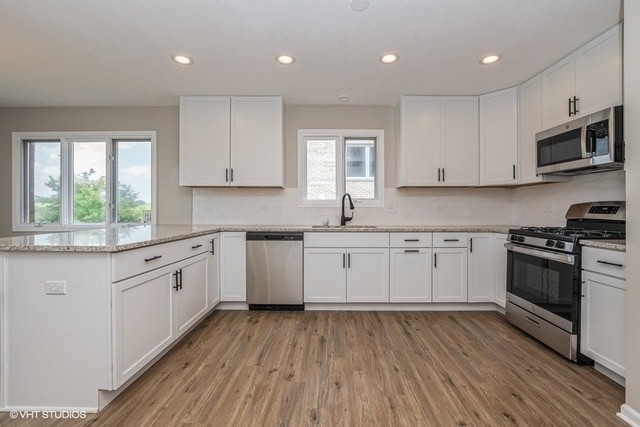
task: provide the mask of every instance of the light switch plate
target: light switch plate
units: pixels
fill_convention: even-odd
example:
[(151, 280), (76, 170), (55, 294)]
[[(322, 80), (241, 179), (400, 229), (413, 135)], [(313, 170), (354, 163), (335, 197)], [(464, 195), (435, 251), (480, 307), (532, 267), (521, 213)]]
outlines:
[(66, 293), (66, 281), (46, 281), (45, 284), (46, 294), (49, 295), (65, 295)]

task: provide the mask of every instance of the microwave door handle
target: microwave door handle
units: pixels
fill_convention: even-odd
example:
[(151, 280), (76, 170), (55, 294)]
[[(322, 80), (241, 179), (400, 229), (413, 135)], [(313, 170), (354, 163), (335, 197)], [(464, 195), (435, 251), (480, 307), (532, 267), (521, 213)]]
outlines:
[(585, 127), (585, 143), (586, 157), (595, 157), (596, 147), (596, 132), (592, 125)]

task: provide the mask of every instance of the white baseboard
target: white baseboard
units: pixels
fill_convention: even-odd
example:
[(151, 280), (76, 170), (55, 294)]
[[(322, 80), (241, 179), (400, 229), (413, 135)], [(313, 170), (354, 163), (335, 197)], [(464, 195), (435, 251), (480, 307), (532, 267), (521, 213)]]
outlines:
[(462, 303), (426, 303), (422, 304), (404, 303), (382, 303), (378, 304), (362, 303), (305, 303), (305, 311), (496, 311), (504, 314), (504, 309), (497, 305), (492, 303), (476, 303), (472, 304)]
[(635, 427), (640, 427), (640, 413), (627, 404), (621, 405), (621, 409), (617, 416), (623, 420), (628, 424)]

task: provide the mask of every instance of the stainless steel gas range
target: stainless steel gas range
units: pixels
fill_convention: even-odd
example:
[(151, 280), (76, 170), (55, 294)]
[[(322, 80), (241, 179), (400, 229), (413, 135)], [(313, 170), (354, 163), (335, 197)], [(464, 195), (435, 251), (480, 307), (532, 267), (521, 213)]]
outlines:
[(566, 227), (525, 227), (509, 230), (508, 241), (505, 245), (507, 249), (507, 296), (506, 319), (510, 322), (573, 361), (588, 363), (589, 359), (579, 354), (581, 286), (581, 239), (623, 239), (625, 235), (625, 202), (590, 202), (571, 205), (566, 214)]

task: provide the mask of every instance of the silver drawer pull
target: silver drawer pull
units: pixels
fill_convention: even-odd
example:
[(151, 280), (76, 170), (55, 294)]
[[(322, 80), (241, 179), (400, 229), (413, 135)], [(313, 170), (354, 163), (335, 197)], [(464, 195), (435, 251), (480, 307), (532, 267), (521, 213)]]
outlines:
[(145, 258), (144, 261), (147, 262), (153, 261), (158, 259), (162, 258), (162, 255), (156, 255), (154, 256), (149, 258)]
[(526, 320), (530, 323), (531, 323), (537, 327), (540, 327), (540, 323), (537, 321), (527, 316), (525, 316), (525, 320)]
[(406, 249), (405, 248), (404, 253), (418, 253), (421, 252), (417, 249), (412, 250)]
[(603, 264), (606, 265), (613, 266), (621, 268), (624, 267), (623, 264), (608, 262), (610, 261), (598, 260), (597, 259), (597, 263)]
[(418, 242), (421, 240), (419, 239), (404, 239), (404, 242)]
[(203, 246), (203, 244), (199, 244), (197, 245), (191, 246), (192, 249), (195, 249), (199, 248)]
[(444, 242), (459, 242), (459, 239), (444, 239)]

